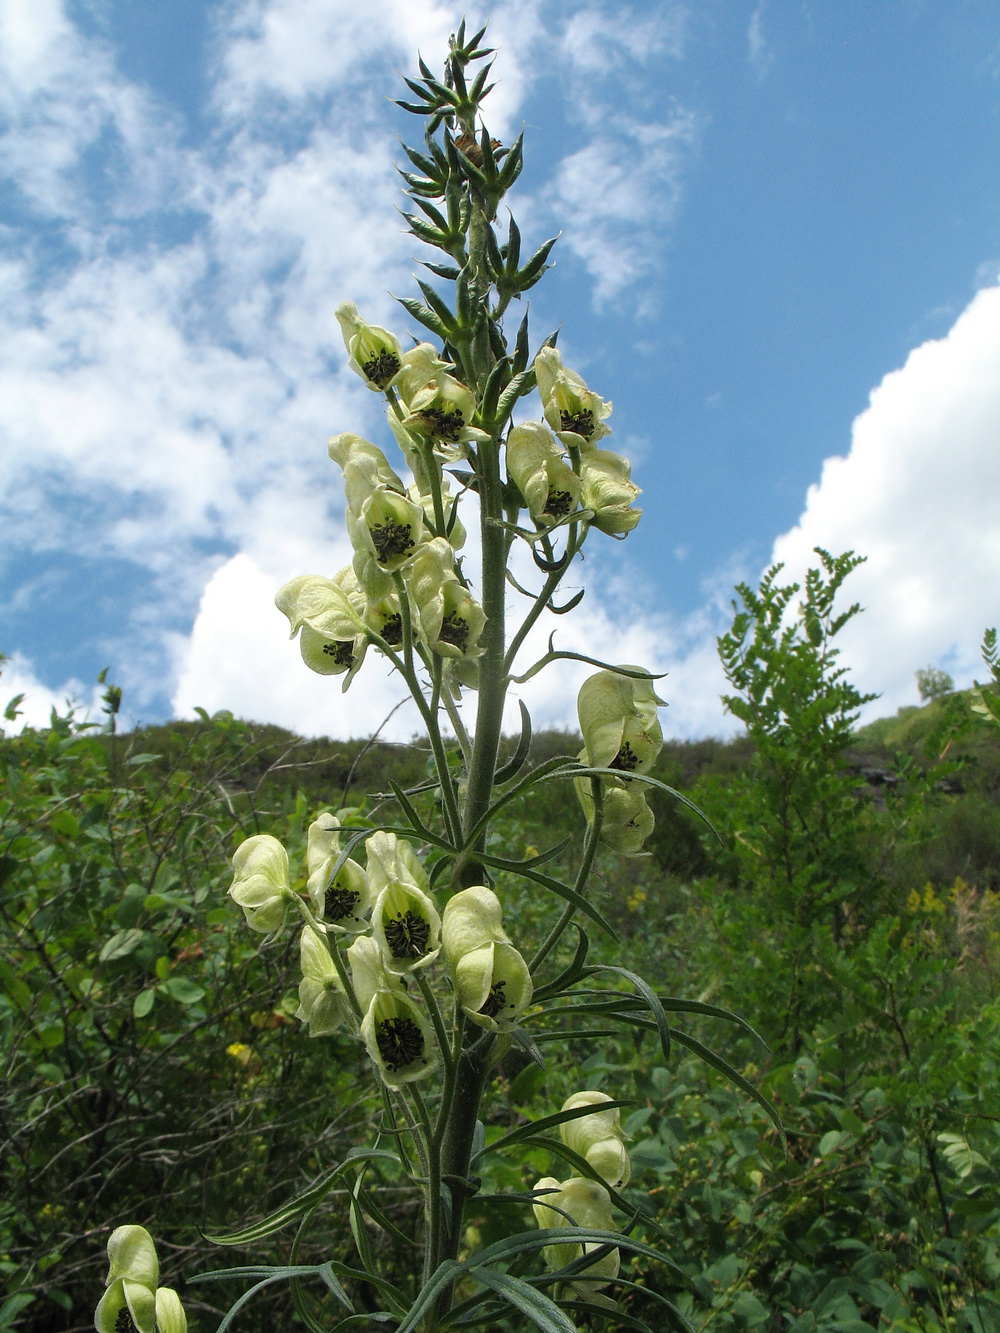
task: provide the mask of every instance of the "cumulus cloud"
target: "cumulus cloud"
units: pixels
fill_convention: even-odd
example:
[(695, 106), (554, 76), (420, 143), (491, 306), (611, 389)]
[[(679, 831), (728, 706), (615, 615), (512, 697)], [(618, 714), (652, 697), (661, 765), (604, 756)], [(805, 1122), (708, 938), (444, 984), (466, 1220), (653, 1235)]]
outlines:
[(0, 735), (17, 733), (23, 728), (45, 728), (54, 712), (62, 717), (73, 710), (77, 723), (91, 719), (106, 721), (100, 710), (101, 687), (86, 687), (79, 681), (71, 678), (55, 689), (51, 689), (39, 680), (29, 659), (19, 652), (0, 662), (0, 714), (9, 709), (13, 716), (0, 718)]
[(868, 408), (855, 420), (849, 454), (826, 459), (819, 482), (810, 488), (799, 523), (775, 542), (773, 556), (798, 577), (815, 559), (811, 551), (818, 545), (837, 553), (851, 548), (867, 559), (845, 586), (848, 601), (859, 600), (865, 609), (843, 632), (843, 654), (860, 689), (880, 691), (881, 699), (869, 707), (870, 715), (883, 715), (918, 700), (913, 672), (931, 663), (948, 670), (960, 686), (983, 674), (977, 651), (984, 627), (997, 624), (1000, 612), (1000, 286), (981, 289), (945, 337), (923, 343), (872, 392)]
[[(414, 247), (397, 218), (395, 117), (383, 94), (419, 45), (433, 65), (443, 56), (455, 11), (438, 0), (374, 0), (363, 10), (345, 0), (233, 0), (218, 10), (211, 48), (209, 133), (192, 133), (181, 112), (122, 74), (112, 46), (74, 22), (65, 0), (12, 0), (0, 9), (0, 166), (15, 185), (17, 206), (0, 232), (0, 394), (4, 402), (1, 561), (15, 553), (128, 562), (144, 572), (142, 600), (122, 598), (119, 674), (147, 702), (178, 696), (209, 641), (208, 621), (224, 607), (217, 588), (249, 589), (251, 566), (278, 582), (303, 568), (325, 568), (343, 538), (339, 499), (322, 446), (335, 429), (379, 430), (379, 406), (346, 368), (333, 308), (349, 296), (368, 317), (404, 330), (408, 323), (388, 293), (407, 289)], [(517, 130), (525, 97), (552, 60), (542, 0), (507, 0), (480, 6), (503, 57), (491, 103), (492, 122), (505, 136)], [(584, 18), (566, 49), (572, 70), (586, 68), (598, 41), (626, 56), (674, 49), (680, 29), (663, 19), (632, 29), (632, 48), (609, 22), (610, 9), (580, 6)], [(603, 206), (600, 247), (584, 255), (609, 294), (640, 274), (627, 234), (647, 202), (621, 174), (618, 193), (635, 215)], [(655, 120), (623, 130), (669, 176), (664, 137)], [(587, 158), (564, 163), (559, 186), (574, 199)], [(76, 611), (76, 637), (96, 636), (84, 603)], [(613, 170), (605, 141), (593, 138), (588, 151)], [(183, 628), (197, 621), (200, 640), (189, 653)]]

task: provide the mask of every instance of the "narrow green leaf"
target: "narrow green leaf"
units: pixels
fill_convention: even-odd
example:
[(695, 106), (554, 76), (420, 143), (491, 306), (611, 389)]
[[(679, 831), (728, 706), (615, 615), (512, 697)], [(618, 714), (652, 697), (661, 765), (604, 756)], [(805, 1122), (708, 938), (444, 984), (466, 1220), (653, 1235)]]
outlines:
[(508, 1304), (522, 1313), (543, 1333), (578, 1333), (577, 1327), (550, 1298), (524, 1281), (509, 1274), (490, 1269), (479, 1268), (475, 1275), (477, 1281), (502, 1296)]

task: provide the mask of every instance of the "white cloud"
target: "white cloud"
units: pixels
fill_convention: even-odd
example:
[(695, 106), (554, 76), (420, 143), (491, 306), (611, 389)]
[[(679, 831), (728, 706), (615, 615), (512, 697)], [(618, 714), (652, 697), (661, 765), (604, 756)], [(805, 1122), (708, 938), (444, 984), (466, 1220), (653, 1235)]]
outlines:
[[(128, 561), (145, 572), (142, 601), (122, 599), (117, 676), (139, 702), (175, 693), (180, 706), (240, 706), (255, 699), (252, 653), (243, 627), (244, 661), (226, 661), (235, 605), (268, 616), (274, 587), (292, 574), (346, 563), (337, 480), (322, 444), (337, 429), (379, 431), (379, 405), (346, 368), (333, 309), (348, 296), (370, 317), (402, 329), (408, 323), (388, 293), (407, 289), (414, 245), (398, 219), (396, 116), (386, 105), (396, 61), (409, 70), (417, 46), (437, 66), (456, 12), (438, 0), (374, 0), (362, 9), (346, 0), (234, 0), (218, 12), (211, 133), (188, 134), (179, 112), (124, 76), (109, 45), (75, 26), (61, 0), (9, 0), (0, 10), (0, 106), (8, 128), (0, 137), (0, 166), (17, 186), (20, 214), (0, 232), (0, 374), (3, 525), (0, 550)], [(678, 161), (692, 130), (680, 109), (598, 127), (594, 98), (580, 100), (571, 77), (564, 94), (584, 114), (587, 143), (565, 161), (557, 179), (562, 203), (584, 208), (592, 226), (574, 225), (567, 238), (609, 297), (644, 274), (652, 241), (642, 217), (662, 228), (676, 202)], [(519, 128), (524, 100), (536, 80), (550, 75), (557, 42), (542, 20), (564, 24), (566, 67), (577, 74), (593, 66), (596, 49), (613, 49), (616, 69), (681, 54), (682, 10), (621, 28), (609, 7), (560, 8), (557, 17), (539, 0), (500, 0), (480, 6), (501, 55), (490, 123), (505, 138)], [(584, 173), (597, 169), (614, 188), (589, 193)], [(81, 638), (88, 633), (88, 607), (75, 608)], [(301, 671), (287, 697), (305, 699)], [(215, 698), (228, 679), (238, 698)], [(195, 623), (192, 642), (177, 627)], [(297, 653), (281, 645), (290, 670)]]
[(882, 698), (868, 709), (870, 715), (884, 715), (916, 700), (914, 670), (932, 663), (946, 668), (961, 686), (984, 674), (977, 652), (983, 629), (1000, 621), (1000, 286), (981, 289), (945, 337), (916, 347), (902, 368), (887, 375), (871, 395), (869, 407), (855, 420), (850, 453), (826, 459), (820, 481), (809, 489), (805, 509), (796, 527), (776, 540), (773, 555), (798, 577), (816, 558), (811, 551), (818, 545), (837, 553), (851, 548), (868, 559), (845, 584), (845, 604), (859, 599), (865, 609), (842, 633), (844, 656), (860, 689), (880, 691)]

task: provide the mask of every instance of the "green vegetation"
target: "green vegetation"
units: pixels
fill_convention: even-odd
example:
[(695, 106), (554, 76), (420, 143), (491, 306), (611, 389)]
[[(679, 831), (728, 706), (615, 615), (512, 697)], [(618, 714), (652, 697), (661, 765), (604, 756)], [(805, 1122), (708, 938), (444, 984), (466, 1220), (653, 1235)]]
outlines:
[[(631, 1205), (661, 1224), (689, 1285), (635, 1260), (621, 1309), (650, 1319), (657, 1294), (671, 1296), (699, 1329), (988, 1330), (1000, 1329), (997, 1168), (1000, 1145), (1000, 828), (1000, 732), (956, 694), (854, 732), (857, 697), (835, 663), (833, 600), (849, 564), (828, 560), (788, 628), (793, 594), (772, 570), (759, 591), (741, 588), (742, 606), (721, 648), (748, 740), (666, 745), (656, 774), (707, 809), (719, 839), (682, 807), (654, 798), (658, 823), (647, 859), (600, 855), (600, 904), (621, 938), (602, 945), (602, 961), (646, 968), (669, 991), (732, 1007), (761, 1029), (770, 1051), (733, 1027), (721, 1052), (781, 1108), (787, 1145), (753, 1102), (681, 1047), (668, 1070), (641, 1035), (594, 1058), (571, 1038), (544, 1071), (516, 1048), (503, 1062), (507, 1128), (578, 1085), (630, 1087)], [(214, 1262), (208, 1235), (264, 1213), (304, 1187), (363, 1136), (376, 1109), (359, 1096), (362, 1054), (346, 1036), (308, 1040), (295, 1020), (295, 961), (287, 944), (257, 950), (225, 894), (230, 853), (245, 835), (268, 829), (297, 848), (317, 810), (347, 806), (373, 813), (390, 781), (419, 786), (429, 757), (415, 748), (308, 741), (222, 716), (119, 735), (79, 726), (71, 715), (0, 742), (3, 799), (0, 829), (0, 1026), (5, 1076), (0, 1108), (5, 1187), (0, 1212), (0, 1263), (8, 1285), (0, 1325), (35, 1331), (88, 1328), (101, 1277), (96, 1257), (109, 1224), (155, 1219), (172, 1267), (195, 1271)], [(559, 783), (534, 790), (531, 813), (512, 804), (495, 838), (520, 857), (540, 826), (553, 846), (576, 833), (575, 798)], [(482, 1190), (531, 1188), (525, 1172), (552, 1169), (547, 1151), (533, 1148), (525, 1164), (491, 1167)], [(391, 1228), (373, 1231), (390, 1262), (407, 1263), (390, 1218), (412, 1203), (386, 1179), (376, 1192)], [(244, 1311), (241, 1328), (263, 1330), (292, 1315), (280, 1295)], [(183, 1293), (198, 1328), (212, 1329), (222, 1308), (202, 1286)], [(502, 1221), (472, 1204), (469, 1245), (497, 1240)], [(549, 733), (535, 738), (535, 760), (576, 749), (578, 738)], [(507, 909), (520, 928), (536, 927), (545, 908), (526, 895)], [(292, 1126), (304, 1116), (314, 1129), (305, 1151)], [(267, 1242), (246, 1247), (247, 1260), (270, 1256)]]

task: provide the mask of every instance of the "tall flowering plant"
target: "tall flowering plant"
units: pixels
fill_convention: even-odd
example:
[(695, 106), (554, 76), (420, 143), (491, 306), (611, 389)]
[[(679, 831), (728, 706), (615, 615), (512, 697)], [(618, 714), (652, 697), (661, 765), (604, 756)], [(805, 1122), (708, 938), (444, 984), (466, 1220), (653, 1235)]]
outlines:
[[(427, 816), (413, 792), (396, 789), (392, 823), (360, 827), (326, 811), (308, 829), (305, 893), (294, 892), (287, 851), (272, 835), (251, 836), (236, 851), (231, 896), (261, 935), (297, 929), (301, 962), (298, 1015), (312, 1039), (349, 1031), (363, 1044), (382, 1105), (375, 1144), (354, 1150), (304, 1194), (268, 1218), (218, 1241), (246, 1245), (297, 1221), (302, 1233), (335, 1187), (345, 1194), (343, 1229), (325, 1263), (223, 1270), (203, 1277), (256, 1280), (221, 1322), (222, 1333), (260, 1286), (289, 1280), (303, 1325), (312, 1329), (384, 1326), (400, 1333), (456, 1327), (574, 1329), (577, 1315), (645, 1328), (618, 1308), (632, 1255), (670, 1259), (635, 1236), (636, 1212), (622, 1192), (631, 1174), (618, 1099), (584, 1088), (531, 1123), (487, 1139), (483, 1107), (496, 1068), (514, 1042), (541, 1063), (540, 1044), (581, 1014), (656, 1033), (666, 1059), (675, 1040), (728, 1068), (670, 1021), (674, 1012), (722, 1012), (665, 996), (627, 969), (589, 963), (588, 927), (612, 931), (587, 889), (599, 845), (637, 855), (654, 827), (646, 794), (662, 784), (651, 775), (662, 741), (652, 674), (638, 666), (609, 664), (552, 647), (534, 663), (522, 661), (531, 630), (545, 613), (569, 613), (583, 594), (558, 604), (559, 587), (587, 541), (625, 537), (641, 519), (628, 460), (609, 446), (611, 405), (563, 362), (553, 334), (533, 350), (526, 313), (510, 337), (506, 313), (543, 276), (554, 239), (524, 258), (516, 221), (499, 221), (499, 207), (522, 169), (522, 137), (502, 145), (481, 120), (493, 53), (461, 25), (439, 80), (422, 61), (405, 109), (427, 119), (422, 149), (406, 148), (410, 232), (440, 254), (424, 265), (436, 279), (400, 303), (431, 337), (405, 350), (396, 332), (369, 323), (350, 301), (336, 311), (350, 365), (384, 404), (395, 456), (352, 432), (333, 436), (328, 452), (342, 474), (353, 562), (335, 575), (302, 574), (276, 594), (308, 669), (351, 683), (371, 653), (389, 660), (419, 709), (434, 760), (435, 817)], [(579, 693), (580, 754), (530, 766), (530, 717), (510, 760), (500, 763), (501, 726), (509, 688), (567, 657), (595, 666)], [(575, 876), (564, 881), (551, 872), (551, 851), (516, 859), (490, 843), (490, 824), (506, 804), (553, 780), (575, 782), (584, 818)], [(483, 1159), (541, 1145), (549, 1149), (560, 1174), (539, 1179), (530, 1193), (502, 1197), (520, 1210), (525, 1226), (492, 1245), (468, 1248), (465, 1215), (470, 1198), (484, 1208), (480, 1176)], [(182, 1318), (172, 1297), (157, 1297), (153, 1242), (135, 1227), (127, 1235), (146, 1265), (130, 1279), (115, 1254), (97, 1327), (174, 1331)], [(376, 1163), (423, 1200), (412, 1241), (421, 1257), (411, 1275), (379, 1270), (369, 1228), (400, 1237), (403, 1221), (385, 1215), (365, 1183)], [(508, 934), (498, 876), (555, 896), (562, 907), (544, 938), (531, 942)], [(341, 1314), (323, 1323), (308, 1284), (325, 1284)], [(480, 559), (464, 558), (465, 512), (479, 527)], [(526, 553), (536, 586), (511, 572), (515, 549)], [(685, 1323), (671, 1302), (647, 1292), (676, 1323)]]

